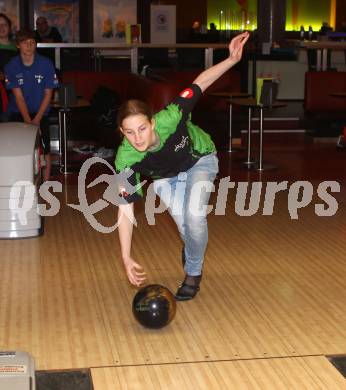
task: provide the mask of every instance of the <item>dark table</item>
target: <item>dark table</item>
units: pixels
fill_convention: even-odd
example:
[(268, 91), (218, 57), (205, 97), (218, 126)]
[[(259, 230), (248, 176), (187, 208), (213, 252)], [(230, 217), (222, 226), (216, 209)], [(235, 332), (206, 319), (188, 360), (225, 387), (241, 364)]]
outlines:
[[(247, 154), (247, 159), (244, 164), (249, 168), (253, 166), (260, 171), (267, 169), (272, 168), (272, 166), (264, 166), (263, 163), (263, 110), (266, 109), (268, 110), (286, 106), (282, 103), (276, 102), (270, 105), (265, 105), (258, 103), (255, 98), (234, 98), (230, 100), (230, 104), (235, 104), (239, 106), (248, 108), (248, 131)], [(251, 155), (251, 126), (252, 112), (254, 109), (258, 109), (260, 113), (260, 117), (259, 142), (259, 153), (258, 162), (252, 160)]]
[(220, 92), (215, 92), (210, 94), (211, 96), (218, 97), (226, 98), (230, 99), (229, 102), (229, 148), (228, 152), (232, 152), (236, 150), (232, 148), (232, 99), (240, 99), (247, 98), (252, 95), (246, 93), (238, 92), (222, 91)]
[(59, 152), (60, 172), (66, 175), (66, 174), (70, 173), (67, 166), (67, 116), (71, 114), (71, 109), (76, 108), (89, 107), (91, 103), (87, 100), (82, 98), (78, 98), (76, 103), (67, 107), (62, 106), (56, 102), (51, 103), (51, 107), (56, 107), (59, 111)]

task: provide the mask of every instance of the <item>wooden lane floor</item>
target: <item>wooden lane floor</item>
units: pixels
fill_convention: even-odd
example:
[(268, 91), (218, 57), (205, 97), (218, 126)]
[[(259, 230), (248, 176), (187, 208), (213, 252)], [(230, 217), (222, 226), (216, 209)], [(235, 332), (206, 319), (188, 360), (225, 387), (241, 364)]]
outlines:
[[(96, 231), (80, 212), (69, 207), (66, 203), (77, 203), (77, 187), (73, 182), (64, 186), (64, 192), (58, 196), (62, 207), (56, 217), (47, 217), (43, 237), (27, 240), (0, 241), (2, 283), (0, 287), (0, 350), (28, 350), (34, 357), (39, 370), (91, 367), (96, 390), (119, 388), (175, 388), (176, 383), (183, 388), (270, 388), (306, 388), (346, 388), (346, 382), (323, 355), (346, 354), (346, 314), (344, 309), (346, 301), (346, 257), (343, 250), (346, 233), (344, 192), (335, 195), (340, 207), (332, 217), (317, 217), (314, 204), (322, 202), (315, 194), (310, 205), (298, 211), (299, 219), (292, 220), (288, 211), (287, 192), (278, 195), (272, 216), (262, 216), (261, 209), (251, 217), (240, 216), (235, 211), (235, 192), (230, 191), (225, 215), (209, 214), (210, 238), (201, 293), (192, 302), (179, 302), (175, 319), (168, 327), (155, 331), (144, 329), (132, 318), (131, 303), (136, 290), (128, 284), (120, 260), (117, 233), (103, 234)], [(138, 224), (134, 237), (133, 256), (141, 262), (149, 276), (149, 283), (162, 283), (174, 291), (183, 276), (180, 260), (181, 244), (174, 225), (167, 214), (156, 215), (156, 226), (147, 225), (143, 204), (138, 204), (136, 216)], [(95, 216), (107, 227), (116, 223), (116, 207), (110, 205)], [(94, 202), (104, 193), (105, 186), (99, 185), (88, 190), (89, 203)], [(316, 186), (321, 179), (314, 170), (305, 170), (305, 179), (312, 177)], [(235, 180), (243, 174), (232, 164)], [(334, 173), (337, 169), (329, 158), (329, 164)], [(215, 193), (210, 203), (216, 205)], [(305, 166), (311, 164), (305, 156)], [(344, 181), (340, 170), (339, 179)]]
[(195, 388), (200, 390), (219, 389), (264, 389), (268, 390), (287, 389), (345, 389), (345, 380), (328, 362), (323, 356), (311, 357), (277, 358), (254, 360), (256, 359), (231, 361), (205, 362), (182, 364), (155, 365), (149, 366), (101, 368), (92, 369), (93, 384), (96, 390), (143, 389), (165, 389), (170, 390)]

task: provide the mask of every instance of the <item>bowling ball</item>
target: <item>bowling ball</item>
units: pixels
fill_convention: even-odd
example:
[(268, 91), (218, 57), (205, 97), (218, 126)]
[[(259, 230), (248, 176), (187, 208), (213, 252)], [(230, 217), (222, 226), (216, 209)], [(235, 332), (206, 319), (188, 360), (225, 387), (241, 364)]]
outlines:
[(164, 327), (173, 320), (176, 312), (176, 303), (175, 298), (169, 289), (161, 285), (153, 284), (154, 285), (149, 285), (142, 288), (137, 292), (133, 300), (132, 309), (134, 316), (141, 325), (145, 327), (155, 329)]

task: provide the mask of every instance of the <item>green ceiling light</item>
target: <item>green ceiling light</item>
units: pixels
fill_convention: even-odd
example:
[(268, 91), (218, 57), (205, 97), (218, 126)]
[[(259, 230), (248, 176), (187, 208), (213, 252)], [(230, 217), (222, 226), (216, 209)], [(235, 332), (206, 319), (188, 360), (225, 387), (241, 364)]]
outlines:
[(286, 7), (286, 30), (297, 31), (301, 28), (299, 27), (303, 25), (306, 31), (311, 25), (314, 31), (319, 31), (324, 21), (329, 21), (331, 12), (331, 0), (320, 0), (317, 2), (314, 0), (287, 0)]
[(217, 26), (219, 30), (242, 30), (246, 29), (253, 30), (257, 27), (257, 0), (208, 0), (207, 5), (207, 19), (208, 27), (212, 22)]
[[(257, 29), (257, 0), (208, 0), (207, 5), (207, 15), (208, 27), (212, 22), (217, 26), (219, 30), (240, 30), (244, 29), (253, 30)], [(304, 0), (286, 0), (286, 30), (292, 30), (299, 31), (301, 24), (307, 29), (311, 25), (314, 31), (319, 31), (324, 21), (330, 22), (333, 10), (332, 6), (335, 0)]]

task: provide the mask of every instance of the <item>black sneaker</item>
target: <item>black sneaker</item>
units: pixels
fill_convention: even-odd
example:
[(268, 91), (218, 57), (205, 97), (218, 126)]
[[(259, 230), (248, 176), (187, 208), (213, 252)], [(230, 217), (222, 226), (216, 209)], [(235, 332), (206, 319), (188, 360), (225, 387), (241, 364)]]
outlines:
[(193, 299), (196, 295), (200, 289), (200, 284), (202, 277), (202, 275), (196, 276), (192, 276), (186, 275), (182, 285), (180, 285), (176, 293), (175, 298), (178, 301), (184, 301)]

